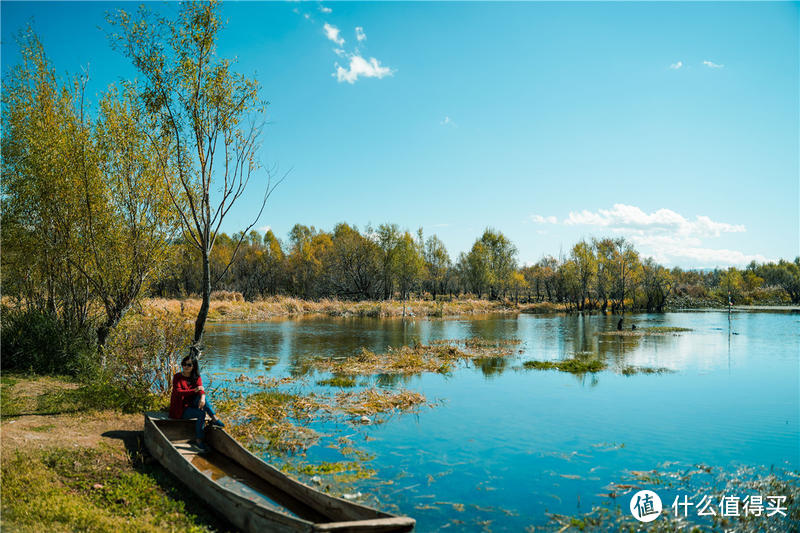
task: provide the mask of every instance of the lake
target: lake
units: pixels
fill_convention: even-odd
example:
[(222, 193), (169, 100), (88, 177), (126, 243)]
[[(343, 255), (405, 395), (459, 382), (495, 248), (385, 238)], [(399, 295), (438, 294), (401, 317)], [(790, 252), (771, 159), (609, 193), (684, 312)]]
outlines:
[[(303, 462), (340, 461), (340, 454), (324, 444), (345, 435), (374, 458), (365, 465), (377, 471), (375, 478), (357, 481), (352, 488), (363, 502), (417, 518), (417, 531), (519, 531), (548, 523), (548, 513), (575, 515), (590, 511), (593, 505), (619, 505), (626, 513), (631, 495), (610, 484), (630, 484), (631, 471), (690, 472), (706, 468), (733, 475), (740, 468), (755, 467), (780, 473), (800, 470), (800, 313), (707, 312), (628, 315), (625, 328), (635, 323), (639, 329), (663, 326), (691, 328), (687, 333), (636, 337), (603, 336), (599, 333), (616, 330), (617, 316), (501, 315), (445, 319), (308, 318), (257, 323), (219, 323), (208, 326), (203, 372), (215, 380), (238, 376), (306, 376), (302, 390), (332, 393), (337, 390), (315, 384), (328, 374), (308, 374), (308, 361), (315, 357), (347, 357), (366, 347), (376, 352), (418, 341), (426, 344), (439, 339), (520, 339), (512, 356), (463, 365), (448, 375), (428, 374), (399, 378), (373, 377), (370, 384), (420, 392), (436, 405), (413, 414), (397, 414), (381, 425), (319, 424), (326, 437), (309, 449)], [(609, 365), (605, 371), (583, 375), (523, 369), (526, 360), (562, 360), (584, 352), (594, 353)], [(666, 509), (688, 487), (655, 485)], [(623, 376), (619, 370), (626, 365), (671, 369), (670, 373)]]

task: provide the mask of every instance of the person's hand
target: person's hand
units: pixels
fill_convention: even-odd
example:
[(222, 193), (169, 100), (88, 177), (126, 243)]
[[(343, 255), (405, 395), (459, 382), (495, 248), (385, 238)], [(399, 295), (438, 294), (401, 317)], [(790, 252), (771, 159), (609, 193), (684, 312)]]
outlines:
[(203, 409), (205, 405), (206, 401), (205, 395), (202, 395), (200, 398), (198, 405), (198, 407), (199, 409)]

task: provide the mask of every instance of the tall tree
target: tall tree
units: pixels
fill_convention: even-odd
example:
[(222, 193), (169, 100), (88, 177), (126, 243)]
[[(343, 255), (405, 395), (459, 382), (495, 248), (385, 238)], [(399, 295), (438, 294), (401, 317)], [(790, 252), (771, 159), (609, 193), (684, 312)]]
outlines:
[(364, 236), (355, 228), (341, 222), (334, 229), (331, 248), (329, 254), (325, 259), (328, 275), (329, 289), (333, 291), (337, 296), (350, 299), (368, 299), (376, 296), (380, 275), (380, 251), (377, 244)]
[[(266, 102), (259, 99), (259, 82), (232, 71), (232, 61), (216, 57), (216, 41), (222, 25), (219, 14), (220, 4), (214, 1), (181, 3), (176, 21), (155, 15), (142, 7), (134, 16), (121, 9), (109, 17), (109, 21), (119, 32), (111, 35), (112, 45), (129, 58), (144, 78), (143, 103), (160, 128), (159, 157), (163, 168), (175, 168), (175, 175), (166, 173), (162, 177), (171, 185), (174, 179), (180, 192), (173, 197), (173, 204), (180, 216), (185, 239), (199, 250), (202, 264), (201, 305), (195, 324), (193, 349), (197, 350), (201, 342), (208, 313), (212, 287), (227, 272), (230, 262), (216, 278), (212, 278), (210, 258), (222, 222), (245, 192), (252, 175), (261, 168), (256, 157)], [(258, 212), (249, 226), (242, 231), (230, 259), (234, 260), (242, 241), (261, 216), (267, 200), (274, 188), (269, 172), (265, 172), (266, 184)]]
[(393, 293), (393, 288), (394, 274), (396, 267), (396, 249), (400, 239), (401, 233), (397, 224), (392, 224), (386, 223), (379, 226), (376, 233), (376, 239), (381, 251), (381, 258), (383, 293), (384, 300), (390, 299)]
[(575, 265), (578, 283), (580, 288), (578, 298), (576, 302), (578, 311), (582, 311), (587, 299), (591, 300), (589, 289), (597, 273), (597, 261), (591, 246), (586, 241), (582, 240), (573, 246), (571, 253), (571, 258)]
[[(158, 149), (147, 134), (151, 126), (135, 104), (137, 99), (133, 87), (127, 87), (121, 94), (112, 87), (100, 101), (96, 123), (84, 111), (82, 79), (61, 87), (37, 37), (30, 30), (21, 40), (23, 61), (4, 86), (3, 174), (4, 232), (16, 232), (27, 246), (37, 244), (42, 253), (32, 258), (28, 252), (25, 261), (39, 267), (47, 293), (48, 308), (61, 316), (66, 324), (87, 322), (90, 301), (98, 302), (105, 316), (93, 318), (101, 351), (109, 334), (151, 281), (168, 254), (168, 243), (178, 227), (169, 196), (171, 192), (160, 176), (171, 172), (169, 168), (162, 168), (154, 154)], [(4, 245), (9, 245), (14, 259), (14, 246), (4, 237)]]
[(424, 270), (424, 262), (418, 241), (413, 238), (410, 233), (405, 231), (399, 239), (396, 248), (396, 277), (401, 296), (403, 300), (407, 297), (417, 281), (421, 276)]
[(425, 241), (424, 254), (427, 278), (428, 278), (433, 299), (435, 300), (438, 293), (444, 292), (444, 286), (448, 270), (451, 265), (451, 261), (445, 245), (436, 235), (432, 235)]
[(511, 284), (511, 274), (516, 271), (516, 259), (517, 249), (505, 235), (488, 227), (478, 241), (485, 248), (488, 274), (488, 283), (490, 291), (490, 298), (496, 298), (501, 290), (504, 294)]

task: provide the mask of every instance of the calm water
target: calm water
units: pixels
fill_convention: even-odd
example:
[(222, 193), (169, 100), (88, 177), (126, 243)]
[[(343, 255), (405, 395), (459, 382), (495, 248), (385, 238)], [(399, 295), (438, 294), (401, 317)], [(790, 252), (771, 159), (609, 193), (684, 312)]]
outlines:
[[(356, 488), (365, 494), (366, 502), (416, 517), (419, 531), (447, 530), (478, 531), (486, 527), (494, 531), (522, 531), (526, 526), (546, 524), (548, 511), (567, 514), (586, 512), (603, 501), (609, 482), (622, 482), (630, 471), (660, 469), (667, 461), (683, 465), (704, 464), (731, 471), (739, 466), (763, 466), (783, 470), (800, 470), (800, 315), (784, 313), (733, 313), (690, 312), (659, 315), (638, 314), (626, 319), (639, 327), (678, 326), (694, 329), (681, 335), (628, 338), (598, 336), (598, 332), (615, 330), (616, 316), (517, 316), (449, 320), (307, 319), (256, 323), (211, 325), (206, 338), (205, 373), (283, 376), (304, 374), (308, 359), (318, 356), (348, 356), (364, 346), (376, 351), (413, 342), (476, 337), (521, 340), (521, 354), (475, 366), (464, 366), (449, 376), (429, 374), (396, 380), (378, 380), (378, 386), (411, 388), (442, 404), (414, 415), (396, 416), (383, 425), (326, 427), (333, 437), (347, 435), (376, 458), (367, 465), (378, 471), (377, 481), (394, 481), (388, 485), (366, 480)], [(558, 360), (586, 351), (596, 353), (609, 363), (609, 370), (581, 377), (554, 371), (522, 370), (521, 363), (529, 359)], [(672, 368), (674, 374), (622, 376), (613, 370), (622, 364)], [(308, 461), (343, 459), (323, 443), (308, 450)], [(310, 390), (325, 375), (311, 375), (307, 381)], [(661, 495), (669, 507), (675, 494)]]

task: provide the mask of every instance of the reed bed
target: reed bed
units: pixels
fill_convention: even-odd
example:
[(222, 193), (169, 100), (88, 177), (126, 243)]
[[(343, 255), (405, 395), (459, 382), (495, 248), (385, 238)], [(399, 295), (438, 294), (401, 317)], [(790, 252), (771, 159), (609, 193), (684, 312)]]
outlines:
[[(250, 302), (244, 300), (239, 293), (230, 293), (223, 291), (216, 291), (212, 295), (208, 317), (209, 321), (258, 321), (281, 317), (291, 317), (307, 315), (318, 315), (338, 317), (371, 317), (376, 318), (399, 317), (441, 317), (501, 313), (536, 312), (549, 312), (550, 304), (531, 304), (527, 306), (516, 306), (511, 302), (473, 299), (446, 301), (417, 300), (399, 301), (395, 300), (354, 302), (334, 299), (322, 299), (318, 301), (305, 300), (284, 296), (277, 296)], [(143, 301), (142, 306), (145, 312), (163, 311), (184, 316), (188, 319), (195, 319), (201, 305), (201, 298), (174, 299), (150, 298)], [(527, 309), (541, 309), (541, 311), (531, 311)]]

